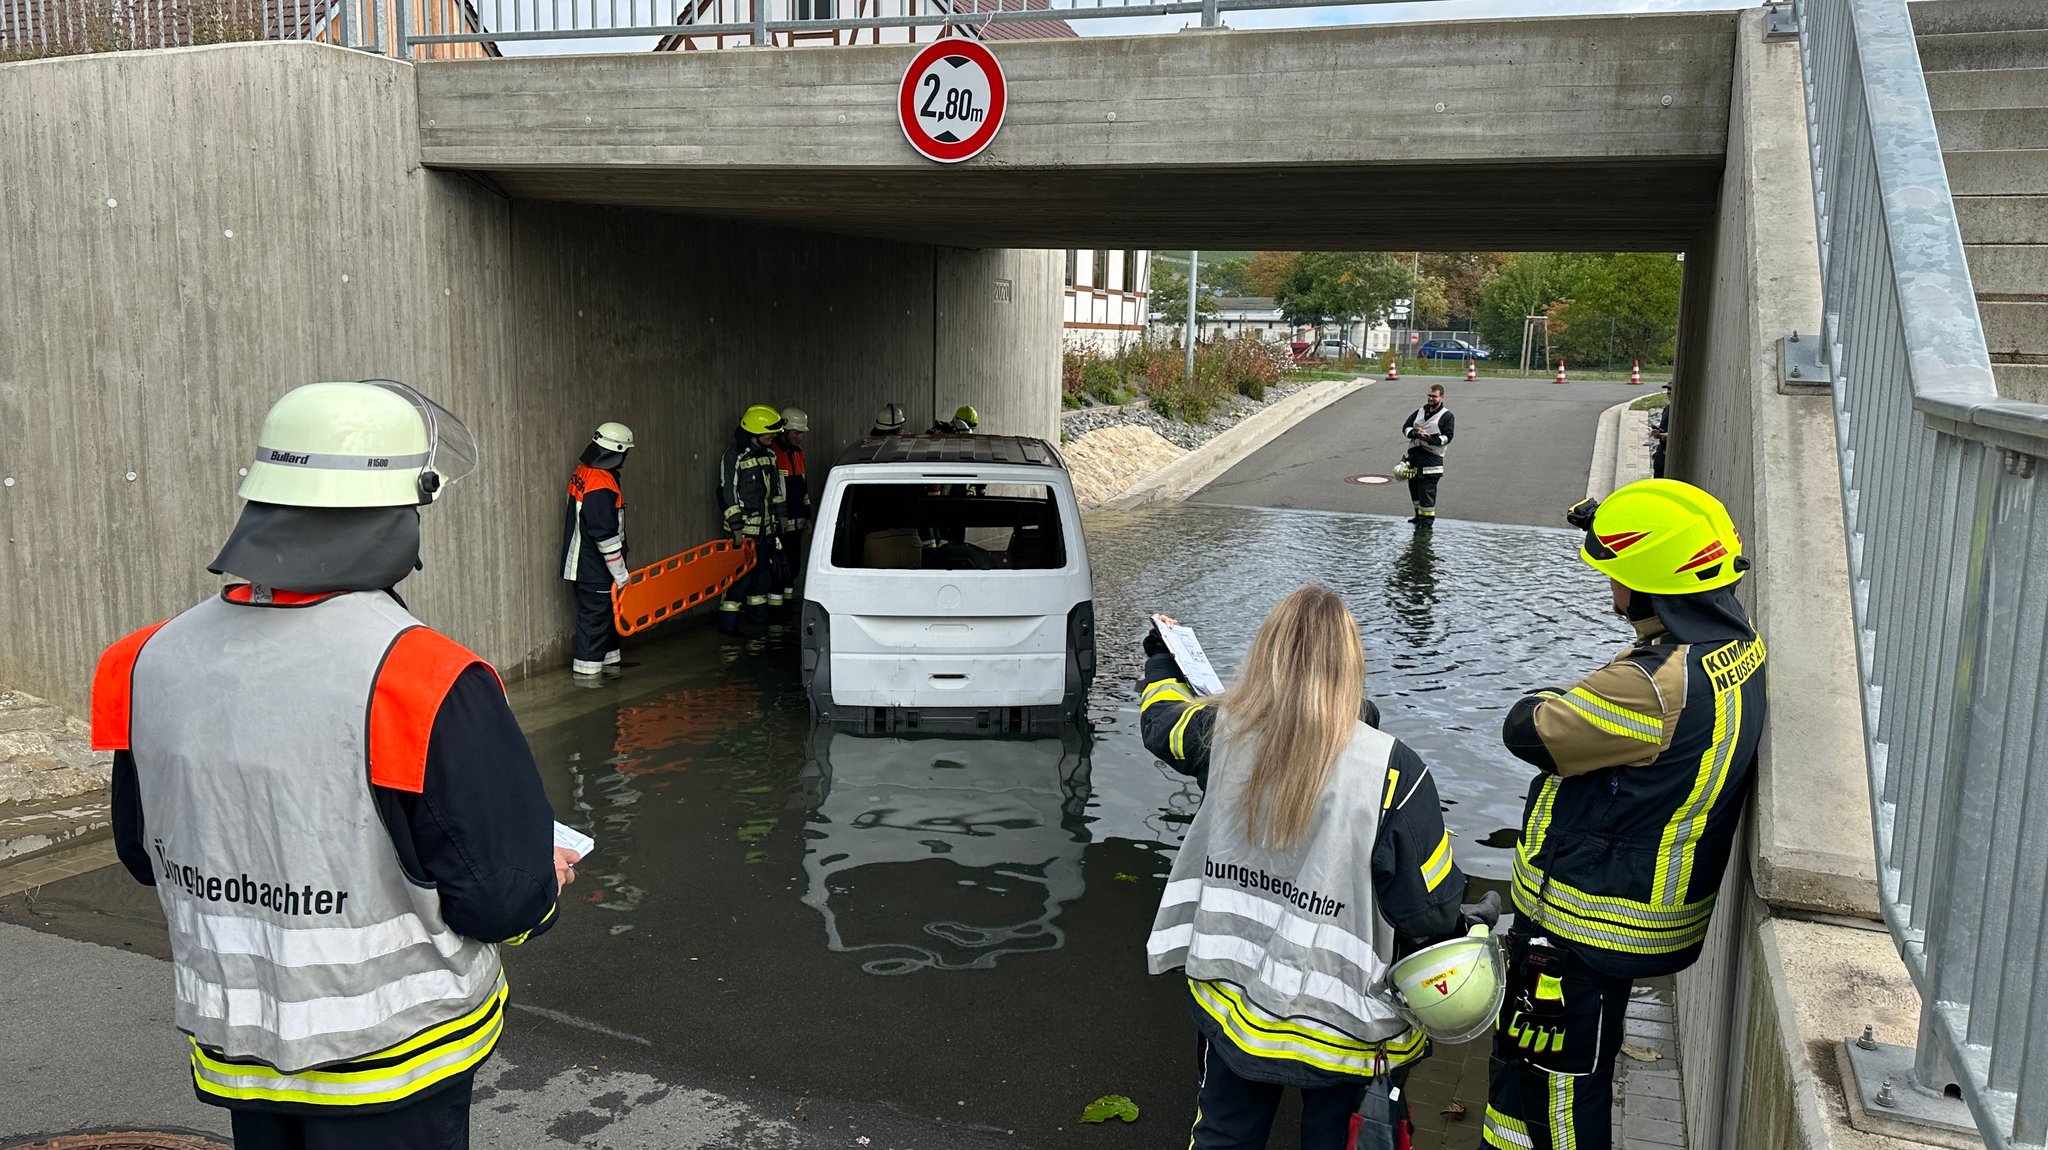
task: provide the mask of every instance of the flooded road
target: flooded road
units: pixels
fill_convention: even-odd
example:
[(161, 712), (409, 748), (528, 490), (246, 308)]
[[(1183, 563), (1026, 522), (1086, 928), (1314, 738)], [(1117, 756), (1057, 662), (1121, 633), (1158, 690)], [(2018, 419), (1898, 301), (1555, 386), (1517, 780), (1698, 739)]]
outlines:
[[(1528, 773), (1497, 745), (1504, 708), (1527, 687), (1570, 680), (1628, 639), (1567, 531), (1444, 522), (1431, 537), (1381, 517), (1188, 505), (1095, 519), (1089, 526), (1101, 647), (1090, 729), (1045, 739), (865, 738), (811, 727), (798, 685), (794, 639), (729, 645), (701, 626), (630, 647), (627, 674), (587, 690), (552, 672), (516, 684), (512, 693), (558, 814), (598, 840), (550, 935), (506, 954), (515, 992), (502, 1074), (478, 1094), (479, 1121), (529, 1122), (530, 1091), (553, 1075), (631, 1066), (656, 1080), (761, 1096), (765, 1112), (851, 1145), (865, 1130), (876, 1146), (1183, 1147), (1193, 1102), (1193, 1042), (1180, 979), (1145, 975), (1142, 947), (1171, 857), (1199, 803), (1193, 786), (1149, 757), (1136, 738), (1138, 643), (1148, 612), (1169, 611), (1195, 626), (1226, 678), (1267, 610), (1300, 581), (1318, 578), (1342, 593), (1360, 619), (1367, 644), (1368, 684), (1388, 731), (1409, 742), (1436, 769), (1461, 863), (1482, 880), (1503, 878)], [(45, 887), (32, 905), (0, 901), (0, 917), (55, 934), (165, 955), (155, 896), (114, 867)], [(1419, 1071), (1411, 1093), (1430, 1108), (1483, 1095), (1483, 1046), (1443, 1049)], [(541, 1126), (561, 1144), (600, 1146), (638, 1102), (608, 1094)], [(1128, 1094), (1144, 1111), (1138, 1124), (1078, 1128), (1080, 1110), (1101, 1094)], [(1477, 1128), (1460, 1122), (1430, 1146), (1474, 1146)], [(1292, 1138), (1289, 1104), (1274, 1143)]]
[[(1369, 691), (1384, 709), (1383, 727), (1407, 741), (1437, 770), (1461, 862), (1477, 877), (1503, 879), (1528, 773), (1497, 745), (1504, 708), (1528, 686), (1569, 680), (1627, 636), (1601, 609), (1605, 584), (1577, 561), (1568, 531), (1447, 524), (1430, 537), (1380, 517), (1185, 506), (1099, 519), (1090, 524), (1101, 648), (1090, 730), (1050, 739), (872, 738), (810, 728), (787, 645), (721, 646), (699, 631), (662, 644), (609, 690), (561, 700), (595, 709), (529, 733), (560, 812), (600, 842), (555, 935), (514, 958), (524, 1002), (645, 1042), (702, 1073), (870, 1103), (1043, 1145), (1168, 1146), (1183, 1143), (1193, 1057), (1179, 981), (1145, 975), (1141, 947), (1171, 857), (1199, 800), (1192, 785), (1155, 762), (1137, 742), (1138, 639), (1148, 611), (1168, 610), (1196, 627), (1226, 678), (1267, 610), (1301, 580), (1322, 579), (1349, 600), (1367, 637)], [(1148, 1111), (1139, 1125), (1074, 1129), (1081, 1106), (1103, 1093), (1127, 1093)], [(644, 696), (646, 671), (675, 681)]]

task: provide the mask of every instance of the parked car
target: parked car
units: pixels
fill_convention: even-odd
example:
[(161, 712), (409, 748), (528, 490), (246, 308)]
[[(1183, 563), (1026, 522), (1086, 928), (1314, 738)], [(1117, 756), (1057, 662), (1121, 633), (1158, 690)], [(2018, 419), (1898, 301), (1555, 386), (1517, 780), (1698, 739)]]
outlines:
[(1363, 353), (1353, 344), (1347, 340), (1336, 338), (1325, 338), (1318, 345), (1321, 358), (1332, 360), (1360, 357)]
[(1421, 343), (1418, 353), (1420, 358), (1462, 360), (1469, 359), (1483, 361), (1490, 359), (1490, 352), (1461, 339), (1434, 339)]
[(872, 732), (927, 729), (1046, 730), (1082, 719), (1095, 668), (1092, 579), (1071, 479), (1056, 448), (1040, 439), (976, 435), (870, 439), (850, 449), (829, 472), (819, 503), (801, 614), (801, 676), (815, 716)]

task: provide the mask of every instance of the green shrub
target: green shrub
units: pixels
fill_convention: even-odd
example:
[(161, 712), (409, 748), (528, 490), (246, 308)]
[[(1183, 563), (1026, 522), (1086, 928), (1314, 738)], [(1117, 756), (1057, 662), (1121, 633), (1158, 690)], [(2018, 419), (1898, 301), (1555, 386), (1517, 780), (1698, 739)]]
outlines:
[(1101, 403), (1113, 405), (1129, 402), (1130, 396), (1125, 386), (1123, 373), (1114, 361), (1096, 360), (1085, 364), (1082, 370), (1082, 387), (1084, 392)]

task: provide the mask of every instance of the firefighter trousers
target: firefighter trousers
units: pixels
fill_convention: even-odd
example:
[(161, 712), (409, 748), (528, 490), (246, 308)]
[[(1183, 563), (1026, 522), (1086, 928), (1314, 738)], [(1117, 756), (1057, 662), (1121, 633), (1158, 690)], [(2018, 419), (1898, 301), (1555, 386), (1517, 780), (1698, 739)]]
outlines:
[(756, 557), (754, 564), (722, 594), (719, 607), (720, 629), (727, 634), (739, 634), (743, 624), (755, 627), (765, 626), (769, 618), (771, 605), (782, 604), (780, 542), (776, 535), (755, 537)]
[(1518, 929), (1507, 938), (1508, 986), (1489, 1064), (1489, 1098), (1482, 1125), (1482, 1145), (1499, 1150), (1611, 1150), (1614, 1064), (1623, 1043), (1632, 980), (1600, 974), (1575, 957), (1555, 950), (1547, 967), (1531, 961), (1532, 935)]
[(1418, 474), (1407, 482), (1416, 518), (1432, 519), (1436, 516), (1437, 491), (1441, 474)]
[(612, 584), (608, 581), (601, 584), (574, 583), (576, 607), (576, 625), (573, 643), (572, 668), (580, 673), (596, 673), (604, 663), (618, 663), (621, 642), (612, 607)]
[(334, 1106), (335, 1114), (274, 1113), (231, 1108), (232, 1133), (237, 1150), (439, 1150), (467, 1150), (470, 1144), (471, 1077), (465, 1076), (458, 1081), (399, 1108), (365, 1115), (352, 1113), (350, 1107)]
[[(1211, 1042), (1201, 1041), (1201, 1071), (1197, 1111), (1190, 1141), (1191, 1150), (1264, 1150), (1287, 1086), (1244, 1078), (1235, 1073)], [(1351, 1119), (1366, 1091), (1364, 1079), (1301, 1091), (1300, 1144), (1303, 1150), (1344, 1150), (1349, 1142)]]

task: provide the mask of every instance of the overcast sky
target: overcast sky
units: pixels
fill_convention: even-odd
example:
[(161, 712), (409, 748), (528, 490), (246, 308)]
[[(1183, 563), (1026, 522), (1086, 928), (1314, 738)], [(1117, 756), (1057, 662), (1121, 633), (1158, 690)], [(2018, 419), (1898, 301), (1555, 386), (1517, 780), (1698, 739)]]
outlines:
[[(1236, 28), (1269, 28), (1610, 13), (1729, 10), (1760, 6), (1765, 0), (1405, 0), (1396, 2), (1225, 13), (1225, 23)], [(514, 5), (538, 15), (579, 9), (582, 25), (614, 26), (605, 19), (615, 9), (625, 18), (629, 9), (637, 9), (644, 20), (649, 0), (491, 0), (481, 0), (487, 27), (511, 27), (509, 20), (497, 19)], [(1172, 32), (1198, 22), (1193, 16), (1080, 19), (1071, 22), (1082, 35), (1122, 35)], [(501, 47), (509, 55), (647, 51), (653, 40), (606, 40), (503, 42)], [(1055, 9), (1076, 6), (1076, 0), (1051, 0)], [(1118, 0), (1103, 0), (1104, 6), (1113, 6)]]

